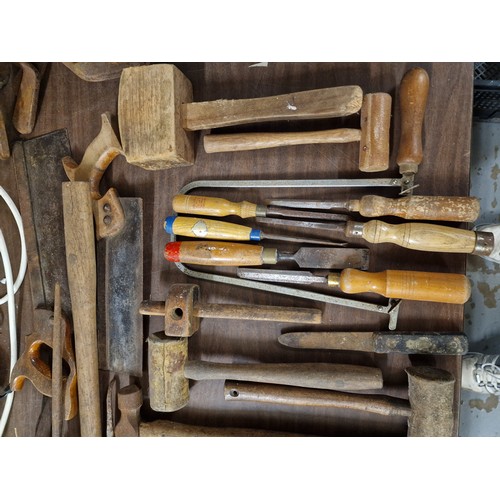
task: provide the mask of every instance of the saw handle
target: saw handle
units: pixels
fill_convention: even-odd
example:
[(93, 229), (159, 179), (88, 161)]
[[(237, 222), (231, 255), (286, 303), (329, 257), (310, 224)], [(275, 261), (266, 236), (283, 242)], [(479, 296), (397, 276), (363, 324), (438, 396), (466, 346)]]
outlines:
[(244, 218), (256, 217), (257, 213), (257, 205), (245, 201), (241, 202), (232, 202), (222, 198), (180, 194), (173, 197), (172, 205), (173, 210), (178, 213), (184, 213), (198, 215), (213, 216), (217, 217), (235, 215)]
[(372, 292), (389, 298), (457, 304), (463, 304), (469, 299), (471, 292), (470, 280), (464, 275), (448, 273), (440, 273), (413, 271), (393, 270), (372, 273), (353, 269), (344, 269), (339, 275), (329, 275), (329, 285), (338, 285), (344, 293), (359, 293)]
[(422, 130), (429, 89), (429, 77), (426, 71), (422, 68), (417, 67), (411, 69), (404, 75), (400, 85), (401, 129), (400, 140), (397, 158), (397, 163), (400, 169), (401, 174), (407, 173), (416, 174), (423, 157), (422, 134)]
[(386, 216), (394, 216), (406, 219), (419, 220), (435, 220), (465, 222), (473, 222), (479, 217), (480, 211), (480, 203), (479, 199), (474, 197), (434, 196), (410, 196), (394, 199), (373, 195), (367, 195), (358, 200), (353, 200), (349, 202), (349, 211), (359, 212), (364, 217), (372, 218)]

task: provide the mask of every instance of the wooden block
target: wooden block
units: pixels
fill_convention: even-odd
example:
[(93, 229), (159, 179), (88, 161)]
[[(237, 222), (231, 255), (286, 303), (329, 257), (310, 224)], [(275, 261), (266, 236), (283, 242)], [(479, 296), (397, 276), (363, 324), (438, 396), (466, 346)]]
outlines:
[(125, 68), (120, 79), (118, 102), (118, 117), (121, 141), (126, 159), (130, 163), (148, 170), (157, 170), (180, 166), (188, 166), (194, 164), (194, 134), (182, 129), (181, 104), (193, 102), (192, 84), (175, 66), (168, 64), (155, 64), (155, 65)]

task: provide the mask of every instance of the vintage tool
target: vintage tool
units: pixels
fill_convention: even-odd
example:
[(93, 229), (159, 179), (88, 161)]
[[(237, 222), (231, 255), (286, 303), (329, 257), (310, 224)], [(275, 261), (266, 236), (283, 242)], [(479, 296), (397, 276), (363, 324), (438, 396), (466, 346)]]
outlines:
[(362, 238), (367, 242), (376, 244), (383, 243), (392, 243), (407, 249), (431, 252), (470, 254), (484, 256), (492, 256), (495, 252), (495, 239), (492, 232), (482, 231), (474, 231), (435, 224), (417, 222), (398, 224), (390, 224), (376, 219), (363, 223), (354, 221), (325, 223), (319, 222), (293, 221), (286, 219), (277, 219), (263, 218), (257, 220), (259, 224), (263, 224), (275, 226), (284, 226), (305, 227), (343, 233), (346, 238)]
[(400, 194), (407, 194), (411, 195), (414, 188), (414, 179), (423, 157), (422, 134), (423, 123), (429, 90), (429, 77), (426, 71), (422, 68), (415, 67), (406, 72), (401, 81), (399, 89), (399, 95), (401, 111), (401, 128), (399, 148), (396, 161), (399, 167), (399, 171), (402, 176), (402, 190)]
[[(346, 210), (352, 212), (358, 212), (361, 216), (371, 218), (386, 216), (394, 216), (414, 220), (435, 220), (465, 222), (474, 222), (480, 215), (480, 200), (475, 197), (441, 196), (410, 196), (394, 199), (373, 195), (366, 195), (357, 200), (333, 200), (335, 201), (279, 199), (268, 201), (272, 206), (289, 207), (313, 210)], [(325, 218), (319, 212), (315, 218), (320, 219)]]
[(453, 410), (455, 377), (450, 373), (442, 369), (424, 366), (406, 368), (409, 382), (409, 400), (382, 395), (369, 395), (312, 389), (305, 389), (268, 384), (260, 384), (244, 382), (226, 381), (224, 387), (225, 401), (242, 401), (299, 406), (315, 406), (362, 411), (392, 417), (408, 417), (408, 437), (440, 437), (452, 436), (454, 424)]
[(172, 201), (173, 210), (179, 213), (220, 217), (235, 215), (241, 218), (248, 218), (277, 216), (293, 218), (339, 220), (348, 220), (346, 215), (330, 213), (319, 214), (314, 212), (282, 209), (271, 206), (257, 205), (246, 201), (240, 202), (232, 202), (222, 198), (180, 194), (175, 196)]
[(97, 240), (114, 235), (120, 232), (125, 223), (123, 210), (116, 188), (109, 188), (104, 195), (100, 194), (99, 185), (102, 177), (114, 158), (123, 153), (121, 145), (110, 123), (110, 112), (101, 114), (101, 130), (87, 148), (80, 163), (76, 163), (71, 156), (64, 157), (62, 161), (68, 179), (72, 181), (89, 181), (92, 200), (92, 205), (96, 227), (95, 232)]
[(237, 272), (238, 276), (246, 279), (306, 284), (317, 283), (324, 283), (331, 287), (338, 287), (343, 293), (376, 293), (385, 297), (419, 301), (424, 301), (457, 304), (463, 304), (470, 298), (471, 286), (469, 279), (465, 275), (450, 273), (438, 273), (418, 271), (390, 270), (378, 272), (369, 272), (352, 269), (344, 269), (339, 273), (331, 273), (326, 276), (317, 276), (307, 272), (279, 270), (244, 269), (240, 268)]
[(186, 284), (174, 284), (169, 287), (168, 297), (165, 302), (144, 301), (139, 308), (140, 314), (154, 316), (164, 316), (165, 320), (164, 327), (164, 335), (176, 337), (189, 337), (198, 331), (201, 318), (212, 318), (259, 321), (271, 321), (293, 323), (320, 324), (322, 320), (322, 312), (318, 309), (314, 309), (291, 307), (265, 306), (244, 304), (213, 304), (200, 302), (200, 289), (198, 285)]
[(200, 265), (225, 266), (259, 266), (265, 264), (274, 264), (293, 261), (300, 267), (304, 268), (329, 269), (342, 269), (349, 266), (362, 269), (366, 269), (368, 265), (369, 254), (366, 249), (356, 248), (315, 248), (303, 247), (294, 253), (280, 251), (274, 248), (238, 243), (199, 240), (201, 241), (187, 241), (167, 243), (164, 252), (165, 259), (171, 262), (177, 262)]
[(62, 430), (62, 417), (61, 417), (63, 402), (62, 398), (63, 388), (62, 357), (62, 337), (60, 329), (61, 313), (61, 297), (60, 284), (56, 283), (54, 294), (54, 308), (52, 338), (52, 365), (51, 369), (52, 383), (52, 437), (60, 437)]
[(112, 80), (120, 78), (123, 69), (128, 67), (139, 66), (150, 63), (117, 62), (63, 62), (62, 64), (65, 66), (81, 79), (90, 82), (99, 82)]
[(121, 139), (127, 161), (142, 168), (154, 170), (193, 164), (195, 156), (193, 131), (250, 123), (278, 120), (316, 119), (346, 116), (358, 112), (362, 104), (362, 89), (356, 85), (299, 92), (290, 94), (253, 99), (221, 100), (193, 103), (192, 84), (179, 69), (169, 63), (144, 66), (124, 69), (121, 75), (118, 100), (118, 116)]
[(114, 432), (115, 437), (139, 437), (140, 410), (142, 405), (142, 392), (140, 388), (134, 384), (131, 384), (118, 390), (117, 397), (117, 405), (120, 413), (120, 417), (115, 427)]
[(5, 160), (9, 158), (11, 154), (6, 125), (3, 112), (0, 108), (0, 160)]
[(306, 349), (322, 349), (345, 350), (372, 352), (382, 354), (393, 353), (414, 354), (451, 355), (462, 355), (468, 352), (468, 339), (464, 333), (450, 332), (392, 332), (316, 331), (304, 331), (302, 332), (289, 332), (281, 334), (278, 338), (279, 343), (288, 347)]
[(381, 370), (374, 367), (325, 363), (282, 363), (236, 364), (188, 360), (188, 338), (174, 338), (165, 336), (162, 332), (149, 334), (148, 344), (149, 392), (151, 408), (156, 411), (171, 412), (182, 408), (189, 403), (189, 380), (219, 380), (228, 378), (240, 380), (275, 383), (305, 387), (351, 390), (380, 389), (383, 384)]
[(62, 182), (64, 226), (68, 280), (71, 299), (75, 345), (76, 361), (78, 372), (78, 392), (81, 435), (85, 437), (98, 437), (102, 436), (98, 363), (96, 284), (96, 271), (95, 244), (91, 196), (89, 183), (84, 181)]
[(21, 134), (30, 134), (33, 130), (35, 124), (37, 111), (39, 94), (41, 75), (41, 71), (33, 64), (20, 61), (19, 65), (22, 71), (22, 75), (12, 119), (12, 122), (16, 130)]
[(190, 217), (168, 216), (164, 223), (164, 228), (167, 234), (174, 234), (180, 236), (221, 240), (244, 241), (260, 241), (267, 239), (293, 242), (335, 246), (347, 246), (346, 242), (338, 242), (331, 240), (323, 240), (310, 238), (296, 237), (281, 234), (265, 233), (262, 230), (242, 225), (208, 219)]
[(117, 396), (117, 378), (113, 376), (108, 385), (106, 393), (106, 437), (114, 437), (115, 433), (114, 433), (116, 418), (116, 413), (115, 409)]

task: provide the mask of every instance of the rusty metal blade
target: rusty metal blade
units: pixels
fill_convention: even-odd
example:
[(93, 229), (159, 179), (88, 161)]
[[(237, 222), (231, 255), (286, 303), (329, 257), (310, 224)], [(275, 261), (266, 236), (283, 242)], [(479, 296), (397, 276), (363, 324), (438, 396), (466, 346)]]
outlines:
[(349, 268), (365, 270), (369, 267), (369, 250), (362, 248), (326, 248), (302, 247), (297, 252), (293, 253), (278, 252), (278, 261), (293, 259), (301, 268), (324, 269), (342, 269)]
[(245, 268), (241, 267), (237, 269), (237, 276), (241, 278), (258, 281), (274, 282), (296, 284), (312, 284), (314, 283), (327, 284), (327, 278), (322, 276), (318, 276), (306, 271), (271, 270), (267, 269)]
[(287, 218), (308, 219), (317, 219), (335, 221), (344, 221), (348, 219), (348, 216), (344, 214), (330, 213), (316, 212), (300, 210), (291, 210), (284, 208), (278, 208), (274, 206), (268, 206), (266, 209), (266, 217), (273, 216), (283, 217)]
[[(329, 201), (319, 200), (295, 199), (271, 199), (267, 202), (274, 207), (280, 207), (297, 208), (315, 210), (347, 210), (349, 205), (348, 201), (344, 200)], [(318, 214), (316, 215), (336, 215), (334, 214)], [(324, 217), (315, 217), (319, 219)]]
[(256, 222), (263, 225), (280, 226), (292, 227), (299, 228), (297, 227), (312, 229), (319, 229), (339, 232), (344, 233), (346, 225), (346, 222), (330, 222), (330, 223), (310, 221), (296, 220), (283, 219), (271, 218), (262, 218), (258, 217), (260, 218), (256, 218)]
[(324, 245), (340, 247), (345, 247), (348, 243), (346, 242), (340, 242), (332, 240), (325, 240), (310, 238), (301, 237), (297, 237), (280, 234), (265, 233), (261, 231), (261, 238), (275, 240), (286, 241), (298, 243), (303, 243)]
[(278, 338), (279, 343), (286, 346), (296, 348), (313, 349), (353, 350), (357, 351), (374, 352), (374, 345), (373, 332), (330, 332), (326, 331), (320, 332), (310, 331), (312, 332), (292, 332), (281, 334)]

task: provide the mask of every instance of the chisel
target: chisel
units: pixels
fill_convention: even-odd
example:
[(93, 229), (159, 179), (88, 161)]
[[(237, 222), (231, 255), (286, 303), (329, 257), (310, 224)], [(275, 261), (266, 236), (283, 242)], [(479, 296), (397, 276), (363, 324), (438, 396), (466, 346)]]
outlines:
[(384, 354), (391, 353), (414, 354), (450, 355), (464, 355), (468, 350), (468, 339), (464, 333), (450, 332), (416, 332), (411, 331), (397, 332), (368, 332), (316, 331), (304, 332), (290, 332), (282, 334), (278, 337), (279, 343), (292, 348), (314, 349), (349, 350)]
[(267, 239), (286, 241), (300, 243), (305, 243), (334, 246), (346, 246), (347, 242), (338, 242), (331, 240), (323, 240), (307, 238), (295, 237), (285, 235), (265, 233), (258, 229), (242, 225), (214, 220), (190, 217), (172, 216), (168, 216), (164, 223), (164, 228), (167, 233), (182, 236), (223, 240), (242, 241), (260, 241)]
[(277, 270), (244, 269), (240, 268), (237, 272), (238, 277), (258, 281), (269, 281), (306, 284), (313, 283), (323, 283), (333, 287), (338, 287), (344, 293), (352, 294), (369, 292), (378, 294), (388, 298), (457, 304), (463, 304), (469, 299), (471, 292), (471, 285), (467, 276), (459, 274), (396, 270), (389, 270), (378, 272), (369, 272), (346, 268), (339, 273), (331, 273), (326, 276), (317, 276), (308, 272)]
[(362, 269), (368, 269), (369, 253), (368, 249), (354, 248), (311, 248), (307, 247), (301, 248), (296, 252), (285, 252), (272, 248), (248, 244), (212, 241), (184, 241), (180, 242), (172, 242), (167, 244), (164, 251), (164, 256), (167, 261), (198, 265), (225, 266), (257, 266), (265, 264), (275, 264), (282, 262), (295, 261), (299, 267), (321, 269), (343, 269), (347, 267)]
[[(285, 199), (269, 200), (269, 204), (275, 206), (297, 208), (312, 210), (346, 210), (352, 212), (358, 212), (362, 217), (372, 218), (386, 216), (392, 216), (414, 220), (435, 220), (459, 222), (474, 222), (480, 215), (480, 201), (477, 197), (455, 196), (412, 196), (395, 199), (374, 195), (366, 195), (356, 200), (336, 200), (332, 201), (314, 200)], [(318, 213), (316, 219), (322, 219), (324, 214)]]
[(322, 214), (313, 212), (283, 209), (272, 206), (258, 205), (246, 201), (238, 202), (232, 202), (222, 198), (181, 194), (174, 196), (172, 203), (173, 210), (178, 213), (207, 216), (222, 217), (233, 215), (243, 218), (268, 217), (273, 216), (304, 219), (319, 219), (340, 221), (347, 220), (347, 216), (343, 214), (327, 213)]

